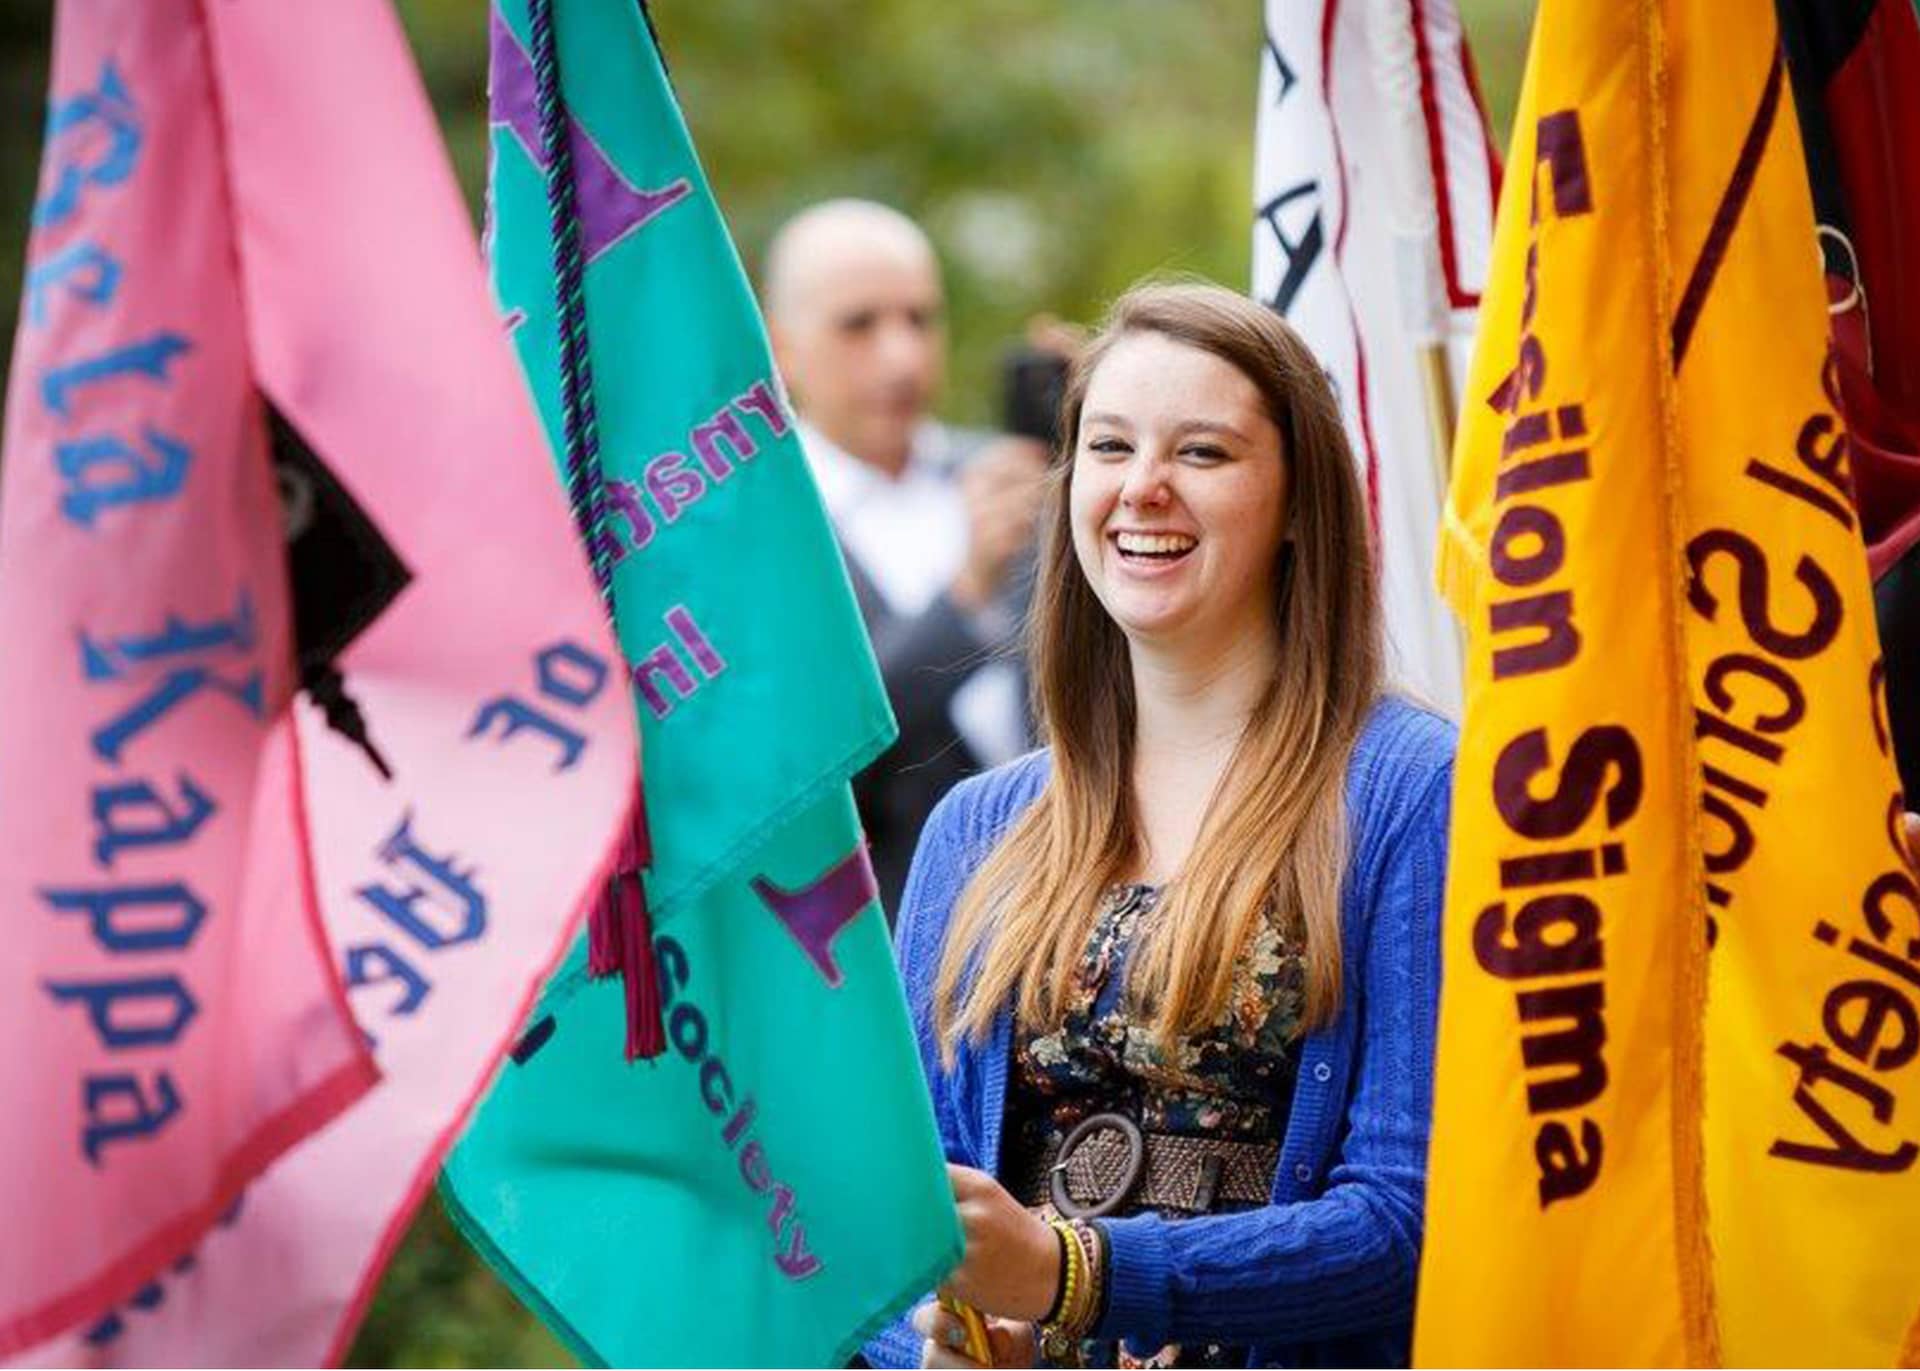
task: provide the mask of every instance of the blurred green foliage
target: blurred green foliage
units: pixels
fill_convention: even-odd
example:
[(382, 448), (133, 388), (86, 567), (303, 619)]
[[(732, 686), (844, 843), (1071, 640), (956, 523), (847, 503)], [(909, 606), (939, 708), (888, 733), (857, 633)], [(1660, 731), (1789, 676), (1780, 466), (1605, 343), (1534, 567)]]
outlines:
[[(995, 417), (997, 355), (1037, 310), (1085, 321), (1141, 273), (1187, 270), (1242, 284), (1248, 276), (1252, 119), (1260, 37), (1259, 0), (653, 0), (653, 9), (677, 89), (713, 186), (751, 269), (775, 226), (801, 206), (826, 196), (859, 195), (892, 203), (926, 224), (947, 266), (954, 360), (947, 413), (975, 423)], [(456, 1236), (436, 1200), (426, 1205), (388, 1274), (351, 1356), (354, 1365), (458, 1366), (568, 1364), (568, 1354), (484, 1269)], [(44, 106), (51, 5), (47, 0), (0, 0), (0, 300), (17, 298)], [(486, 173), (484, 0), (397, 0), (469, 202), (478, 210)], [(1505, 146), (1534, 0), (1461, 0), (1499, 140)], [(638, 1284), (650, 1255), (637, 1235), (632, 1259)]]
[[(356, 1367), (538, 1367), (577, 1365), (570, 1353), (492, 1274), (458, 1234), (436, 1195), (426, 1202), (390, 1266), (352, 1348), (347, 1364)], [(636, 1274), (644, 1270), (645, 1244), (636, 1240), (634, 1258)]]

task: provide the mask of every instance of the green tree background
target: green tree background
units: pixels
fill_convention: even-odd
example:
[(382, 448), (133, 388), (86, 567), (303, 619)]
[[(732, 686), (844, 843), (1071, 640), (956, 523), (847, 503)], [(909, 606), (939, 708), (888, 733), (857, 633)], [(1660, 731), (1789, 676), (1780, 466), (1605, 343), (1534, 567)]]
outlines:
[[(775, 226), (796, 209), (824, 196), (859, 195), (892, 203), (926, 224), (947, 267), (953, 364), (945, 412), (959, 420), (990, 423), (997, 412), (998, 355), (1035, 311), (1092, 321), (1111, 297), (1143, 273), (1180, 269), (1243, 285), (1249, 273), (1252, 128), (1260, 38), (1259, 0), (653, 0), (653, 10), (678, 92), (714, 188), (751, 270)], [(571, 1357), (465, 1248), (436, 1201), (427, 1203), (391, 1267), (351, 1355), (355, 1366), (569, 1365)], [(17, 299), (44, 109), (52, 6), (44, 0), (0, 0), (0, 298)], [(485, 0), (396, 0), (470, 203), (478, 214), (486, 168)], [(1506, 140), (1535, 0), (1461, 0), (1499, 141)], [(637, 1234), (632, 1255), (636, 1287), (643, 1288), (649, 1252)]]

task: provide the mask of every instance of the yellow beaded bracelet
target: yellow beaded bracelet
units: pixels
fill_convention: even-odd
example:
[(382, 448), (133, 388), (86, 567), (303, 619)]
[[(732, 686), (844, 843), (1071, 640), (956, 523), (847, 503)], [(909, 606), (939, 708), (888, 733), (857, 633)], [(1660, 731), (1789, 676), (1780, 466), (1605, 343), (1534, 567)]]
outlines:
[(1066, 1360), (1077, 1351), (1075, 1345), (1084, 1331), (1084, 1325), (1091, 1303), (1088, 1298), (1089, 1280), (1085, 1252), (1071, 1226), (1060, 1220), (1050, 1220), (1049, 1224), (1060, 1239), (1064, 1258), (1061, 1289), (1056, 1318), (1040, 1326), (1041, 1351), (1051, 1359)]

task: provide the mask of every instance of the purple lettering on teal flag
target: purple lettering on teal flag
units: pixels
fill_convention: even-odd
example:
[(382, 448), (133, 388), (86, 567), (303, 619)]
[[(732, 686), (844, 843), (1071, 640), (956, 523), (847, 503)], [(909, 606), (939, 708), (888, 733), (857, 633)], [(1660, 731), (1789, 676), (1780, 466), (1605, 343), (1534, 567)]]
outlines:
[(844, 978), (831, 952), (835, 936), (877, 898), (878, 890), (865, 843), (861, 841), (850, 854), (812, 884), (789, 892), (762, 876), (752, 879), (754, 891), (788, 930), (830, 986), (838, 987)]
[(714, 649), (684, 605), (676, 605), (665, 613), (664, 620), (689, 652), (696, 664), (709, 680), (717, 676), (726, 668), (726, 663)]
[[(640, 482), (606, 479), (602, 489), (610, 510), (622, 518), (628, 541), (624, 544), (615, 535), (612, 521), (601, 532), (611, 545), (609, 559), (614, 565), (651, 544), (656, 530), (655, 509), (659, 524), (670, 526), (735, 474), (739, 465), (753, 460), (761, 450), (761, 441), (740, 416), (757, 419), (774, 439), (785, 435), (792, 427), (775, 391), (767, 380), (761, 380), (690, 430), (682, 446), (662, 452), (642, 464)], [(698, 466), (689, 466), (685, 451), (690, 450), (698, 457)]]
[[(602, 484), (609, 506), (625, 519), (632, 550), (637, 551), (646, 547), (654, 535), (654, 525), (651, 517), (640, 500), (638, 491), (630, 482), (608, 479)], [(615, 540), (618, 555), (613, 559), (616, 563), (626, 555), (629, 549)]]
[(643, 483), (664, 521), (671, 526), (686, 507), (700, 500), (708, 492), (707, 482), (698, 471), (687, 467), (688, 458), (680, 452), (669, 451), (651, 459), (643, 473)]
[(754, 414), (761, 418), (775, 437), (784, 436), (790, 426), (776, 393), (765, 381), (761, 381), (732, 401), (733, 406), (745, 413)]
[(698, 688), (692, 675), (681, 661), (670, 644), (661, 644), (651, 652), (634, 660), (631, 670), (633, 683), (656, 719), (665, 719), (675, 707), (654, 680), (656, 675), (664, 677), (681, 701), (691, 697)]
[[(690, 181), (682, 176), (657, 191), (636, 188), (621, 175), (576, 118), (568, 117), (583, 252), (589, 264), (622, 239), (693, 193)], [(547, 161), (540, 132), (535, 77), (531, 61), (498, 10), (490, 7), (491, 89), (491, 122), (507, 127), (536, 165), (544, 169)]]
[(730, 408), (722, 408), (711, 420), (694, 428), (690, 435), (690, 441), (697, 455), (714, 479), (722, 480), (732, 473), (734, 463), (720, 447), (722, 439), (732, 447), (732, 458), (742, 461), (749, 460), (757, 454), (758, 446)]

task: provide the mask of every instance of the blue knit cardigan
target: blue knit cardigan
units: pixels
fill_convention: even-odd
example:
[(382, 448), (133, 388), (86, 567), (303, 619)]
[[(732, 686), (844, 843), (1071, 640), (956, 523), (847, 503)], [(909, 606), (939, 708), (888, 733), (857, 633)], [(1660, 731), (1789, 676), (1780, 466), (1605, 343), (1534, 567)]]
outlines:
[[(1170, 1342), (1224, 1342), (1250, 1346), (1250, 1366), (1390, 1366), (1407, 1364), (1422, 1230), (1454, 729), (1430, 713), (1391, 696), (1375, 707), (1352, 754), (1347, 780), (1349, 858), (1342, 903), (1343, 995), (1337, 1018), (1305, 1039), (1270, 1205), (1247, 1213), (1169, 1220), (1151, 1214), (1105, 1222), (1112, 1255), (1108, 1306), (1095, 1336), (1124, 1339), (1142, 1353)], [(896, 949), (946, 1156), (997, 1176), (1012, 1044), (1012, 1013), (1002, 1012), (985, 1043), (963, 1042), (952, 1071), (943, 1070), (931, 1025), (932, 990), (949, 915), (971, 876), (1044, 784), (1048, 763), (1043, 751), (963, 782), (938, 805), (923, 830), (902, 902)], [(874, 1366), (918, 1366), (921, 1341), (902, 1319), (883, 1329), (865, 1348)]]

